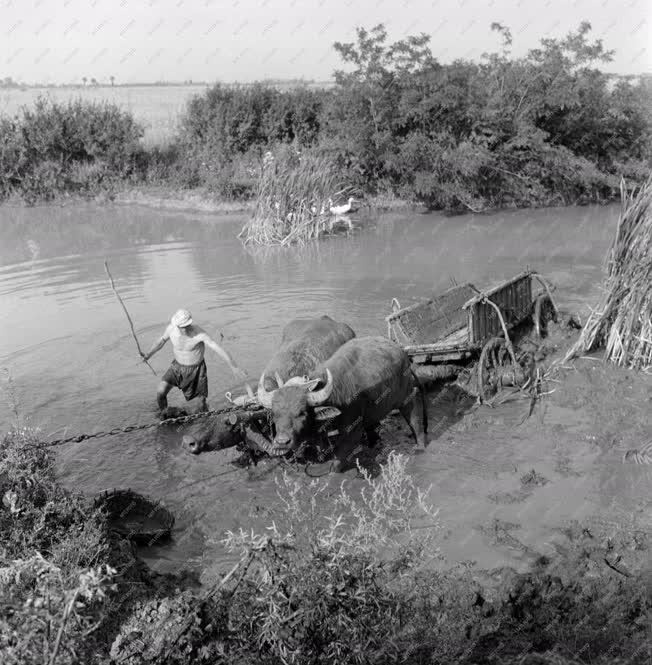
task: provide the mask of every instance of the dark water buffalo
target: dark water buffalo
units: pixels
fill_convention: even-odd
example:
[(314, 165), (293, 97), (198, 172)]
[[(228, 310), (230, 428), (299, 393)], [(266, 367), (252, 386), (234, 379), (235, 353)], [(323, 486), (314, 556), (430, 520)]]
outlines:
[[(337, 349), (331, 357), (319, 364), (310, 375), (315, 378), (294, 377), (285, 382), (283, 386), (271, 392), (266, 390), (264, 373), (260, 378), (257, 395), (260, 403), (271, 411), (276, 431), (274, 442), (277, 449), (295, 450), (303, 441), (315, 437), (321, 425), (326, 421), (331, 421), (329, 429), (336, 429), (335, 448), (338, 469), (363, 430), (371, 434), (382, 419), (394, 409), (398, 409), (409, 424), (420, 446), (426, 446), (426, 414), (422, 391), (411, 369), (409, 357), (400, 346), (383, 337), (353, 338)], [(319, 383), (326, 384), (318, 389)]]
[[(325, 315), (309, 319), (294, 319), (285, 326), (279, 348), (268, 363), (264, 372), (266, 376), (265, 384), (268, 390), (278, 389), (278, 380), (282, 383), (291, 377), (307, 375), (321, 362), (327, 359), (344, 343), (355, 337), (354, 331), (346, 324), (338, 322)], [(225, 414), (199, 420), (188, 430), (183, 438), (182, 445), (192, 453), (196, 454), (206, 451), (228, 448), (244, 442), (254, 445), (271, 455), (282, 454), (288, 451), (273, 446), (254, 429), (247, 427), (242, 414), (233, 422), (234, 414)]]
[(285, 454), (287, 450), (282, 447), (278, 447), (266, 439), (260, 432), (265, 431), (267, 424), (267, 414), (263, 411), (248, 411), (244, 409), (227, 413), (209, 416), (192, 424), (182, 439), (182, 446), (191, 453), (195, 454), (234, 447), (240, 444), (246, 444), (250, 449), (264, 452), (272, 456)]
[(355, 337), (355, 333), (347, 324), (338, 322), (326, 315), (308, 319), (295, 319), (289, 322), (283, 330), (281, 342), (279, 347), (266, 366), (263, 373), (265, 377), (265, 389), (269, 391), (278, 388), (278, 376), (284, 382), (292, 377), (307, 375), (314, 370), (317, 365), (330, 357), (339, 347)]

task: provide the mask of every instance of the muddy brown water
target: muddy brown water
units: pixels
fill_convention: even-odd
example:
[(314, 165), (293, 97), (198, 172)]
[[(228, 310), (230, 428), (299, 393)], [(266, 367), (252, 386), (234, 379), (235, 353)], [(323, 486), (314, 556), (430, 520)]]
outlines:
[[(447, 288), (453, 280), (484, 286), (532, 266), (555, 283), (560, 307), (583, 313), (599, 294), (602, 263), (617, 221), (618, 206), (550, 209), (448, 217), (440, 214), (397, 213), (359, 216), (355, 233), (331, 238), (302, 249), (245, 249), (236, 238), (243, 217), (166, 211), (134, 206), (0, 207), (0, 292), (2, 299), (1, 366), (7, 369), (2, 426), (8, 427), (16, 404), (20, 417), (52, 438), (154, 421), (156, 377), (140, 362), (124, 314), (108, 284), (103, 263), (107, 258), (118, 289), (127, 304), (143, 347), (149, 346), (177, 307), (189, 307), (197, 321), (230, 351), (255, 382), (289, 318), (324, 313), (348, 322), (359, 335), (386, 333), (384, 320), (394, 296), (404, 305)], [(473, 407), (473, 401), (454, 388), (429, 394), (430, 445), (423, 455), (413, 455), (408, 444), (401, 447), (411, 458), (410, 470), (440, 510), (439, 546), (450, 561), (476, 562), (478, 566), (526, 565), (534, 552), (553, 547), (558, 528), (571, 519), (622, 522), (626, 517), (646, 529), (652, 468), (622, 465), (621, 453), (651, 437), (649, 382), (604, 368), (595, 360), (583, 360), (550, 387), (556, 390), (527, 422), (520, 424), (528, 404), (514, 400), (494, 409)], [(162, 428), (69, 444), (58, 449), (58, 472), (64, 484), (90, 495), (111, 487), (131, 488), (163, 501), (177, 515), (172, 543), (147, 552), (150, 562), (161, 570), (227, 565), (231, 560), (218, 541), (227, 529), (263, 527), (276, 497), (277, 462), (264, 463), (249, 471), (231, 466), (235, 451), (221, 451), (194, 457), (181, 450), (179, 427)], [(210, 405), (219, 408), (226, 390), (240, 391), (220, 359), (207, 351)], [(159, 376), (165, 371), (172, 353), (165, 347), (151, 361)], [(386, 442), (403, 427), (390, 419), (384, 428)], [(546, 480), (539, 483), (520, 480), (533, 468)], [(345, 477), (355, 487), (355, 471), (328, 480), (335, 486)], [(182, 399), (173, 393), (169, 403), (181, 406)]]

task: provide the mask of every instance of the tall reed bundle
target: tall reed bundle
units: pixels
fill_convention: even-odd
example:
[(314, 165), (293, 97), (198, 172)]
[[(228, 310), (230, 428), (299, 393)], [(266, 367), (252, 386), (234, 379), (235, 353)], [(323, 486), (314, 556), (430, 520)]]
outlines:
[(330, 216), (328, 198), (336, 201), (351, 195), (352, 188), (343, 186), (341, 175), (327, 157), (309, 152), (300, 153), (290, 147), (282, 147), (274, 158), (268, 157), (261, 171), (257, 191), (257, 199), (253, 217), (245, 225), (239, 235), (245, 244), (286, 245), (294, 243), (302, 244), (328, 231)]
[(592, 313), (583, 329), (579, 339), (566, 355), (565, 360), (604, 345), (606, 349), (606, 358), (618, 365), (648, 371), (652, 370), (652, 176), (637, 191), (627, 192), (624, 181), (621, 181), (621, 211), (615, 237), (607, 258), (604, 294), (598, 308)]

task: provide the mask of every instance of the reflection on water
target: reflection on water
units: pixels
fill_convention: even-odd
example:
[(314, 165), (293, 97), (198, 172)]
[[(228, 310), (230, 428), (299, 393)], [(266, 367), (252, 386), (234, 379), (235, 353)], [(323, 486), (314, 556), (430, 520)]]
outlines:
[[(0, 344), (1, 366), (10, 369), (22, 415), (49, 433), (91, 432), (154, 419), (156, 379), (140, 361), (124, 314), (109, 286), (102, 262), (107, 258), (118, 289), (131, 313), (142, 346), (149, 346), (178, 307), (187, 307), (204, 327), (225, 345), (255, 381), (278, 340), (283, 324), (293, 317), (325, 313), (350, 323), (359, 335), (385, 333), (384, 317), (394, 296), (404, 305), (448, 287), (452, 279), (485, 286), (531, 266), (550, 278), (557, 286), (560, 305), (579, 310), (597, 293), (602, 261), (617, 219), (617, 206), (518, 211), (485, 216), (394, 213), (360, 221), (362, 228), (350, 237), (336, 237), (301, 248), (244, 248), (236, 238), (243, 218), (153, 210), (141, 207), (78, 205), (60, 207), (0, 208), (0, 286), (4, 324)], [(247, 475), (226, 465), (230, 453), (215, 453), (198, 459), (182, 454), (176, 430), (156, 429), (67, 446), (60, 453), (60, 472), (68, 483), (90, 493), (112, 486), (132, 487), (167, 499), (178, 515), (178, 556), (196, 556), (207, 534), (247, 524), (256, 505), (269, 501), (271, 481), (242, 482)], [(210, 405), (217, 406), (224, 392), (235, 388), (230, 372), (215, 355), (208, 355)], [(150, 361), (160, 377), (172, 355), (166, 347)], [(8, 410), (2, 410), (2, 426), (9, 422)], [(173, 392), (170, 403), (182, 403)]]

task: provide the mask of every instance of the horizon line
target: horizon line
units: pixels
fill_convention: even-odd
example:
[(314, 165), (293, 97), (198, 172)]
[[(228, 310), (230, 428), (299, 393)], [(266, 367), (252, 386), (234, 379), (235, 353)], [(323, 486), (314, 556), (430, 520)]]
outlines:
[[(87, 79), (88, 83), (70, 81), (57, 83), (51, 82), (30, 82), (16, 81), (11, 77), (0, 78), (0, 88), (45, 88), (68, 87), (85, 88), (110, 87), (166, 86), (196, 86), (229, 85), (241, 85), (245, 86), (263, 83), (274, 83), (278, 84), (291, 83), (310, 85), (336, 85), (335, 79), (323, 79), (319, 80), (301, 77), (295, 78), (284, 78), (270, 77), (250, 80), (246, 81), (236, 80), (229, 81), (216, 79), (211, 81), (201, 80), (196, 81), (191, 79), (178, 80), (133, 81), (116, 83), (109, 80), (96, 80), (92, 83), (93, 78)], [(652, 71), (643, 71), (639, 73), (624, 74), (617, 72), (602, 72), (608, 77), (631, 78), (652, 77)], [(10, 79), (10, 83), (5, 83), (6, 79)]]

